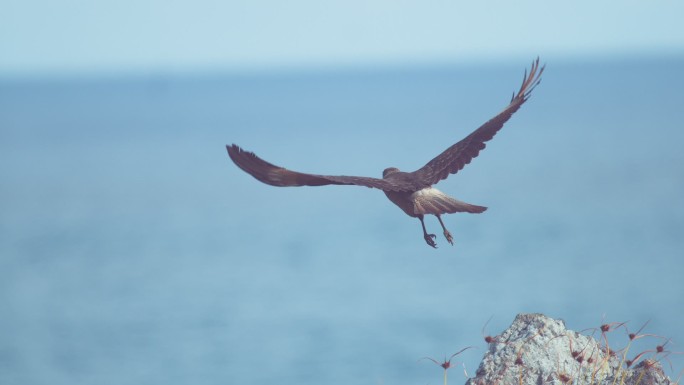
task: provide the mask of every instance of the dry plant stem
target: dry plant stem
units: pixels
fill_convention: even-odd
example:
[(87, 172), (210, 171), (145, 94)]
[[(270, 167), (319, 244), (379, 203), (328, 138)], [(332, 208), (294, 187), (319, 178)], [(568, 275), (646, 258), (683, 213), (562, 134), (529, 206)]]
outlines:
[(646, 371), (644, 369), (640, 374), (635, 385), (639, 385), (639, 384), (641, 381)]
[(589, 385), (593, 385), (594, 383), (594, 378), (595, 380), (593, 373), (594, 373), (592, 369), (592, 368), (587, 367), (589, 368), (587, 369), (592, 371), (592, 375), (589, 381)]
[[(630, 340), (627, 345), (624, 352), (619, 366), (618, 367), (618, 372), (615, 377), (613, 383), (613, 385), (615, 384), (615, 382), (619, 376), (626, 358), (628, 352), (632, 343), (633, 339), (630, 339)], [(623, 377), (621, 380), (621, 384), (623, 383), (624, 379), (624, 373), (626, 373), (626, 371), (623, 372)]]
[(606, 353), (605, 357), (596, 364), (600, 366), (599, 367), (593, 374), (592, 381), (596, 379), (596, 375), (599, 374), (603, 374), (603, 373), (609, 365), (610, 355), (610, 353)]
[(675, 381), (674, 385), (679, 385), (681, 379), (684, 374), (684, 368), (680, 373), (678, 377), (676, 383)]
[(578, 384), (576, 385), (582, 385), (582, 378), (581, 374), (582, 374), (583, 363), (580, 363), (580, 364), (577, 370), (577, 378), (580, 380)]
[(566, 333), (565, 335), (568, 339), (570, 345), (570, 349), (571, 355), (579, 364), (577, 369), (576, 378), (580, 378), (580, 382), (576, 385), (581, 385), (581, 381), (582, 377), (581, 377), (583, 366), (584, 361), (585, 363), (583, 352), (587, 348), (588, 344), (584, 346), (581, 350), (577, 351), (574, 350), (572, 337)]
[[(623, 370), (620, 382), (621, 385), (624, 385), (624, 381), (627, 373), (627, 370)], [(618, 371), (618, 375), (616, 377), (620, 375), (620, 372)], [(643, 374), (645, 372), (642, 372), (642, 376)], [(621, 369), (617, 369), (619, 370)]]
[(592, 350), (592, 352), (587, 362), (588, 363), (587, 368), (592, 374), (589, 384), (589, 385), (593, 385), (594, 383), (596, 373), (597, 369), (596, 371), (594, 370), (598, 364), (598, 362), (593, 359), (593, 357), (595, 350)]

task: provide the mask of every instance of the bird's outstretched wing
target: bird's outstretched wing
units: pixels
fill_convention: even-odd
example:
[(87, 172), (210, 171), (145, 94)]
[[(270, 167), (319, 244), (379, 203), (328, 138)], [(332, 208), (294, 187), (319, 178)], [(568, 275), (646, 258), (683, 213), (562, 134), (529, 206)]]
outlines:
[(514, 93), (510, 104), (498, 114), (460, 141), (447, 149), (424, 166), (411, 174), (427, 185), (432, 185), (459, 171), (474, 158), (486, 147), (485, 142), (491, 140), (494, 136), (529, 97), (532, 91), (540, 81), (540, 77), (545, 67), (539, 67), (539, 57), (532, 64), (529, 75), (525, 72), (522, 84), (517, 94)]
[(386, 191), (404, 191), (415, 190), (415, 186), (407, 181), (397, 181), (373, 178), (369, 177), (347, 176), (334, 176), (309, 174), (292, 171), (272, 164), (263, 160), (251, 152), (246, 151), (234, 144), (226, 146), (229, 156), (239, 168), (251, 175), (258, 180), (269, 185), (281, 187), (298, 186), (346, 185), (356, 185), (380, 189)]

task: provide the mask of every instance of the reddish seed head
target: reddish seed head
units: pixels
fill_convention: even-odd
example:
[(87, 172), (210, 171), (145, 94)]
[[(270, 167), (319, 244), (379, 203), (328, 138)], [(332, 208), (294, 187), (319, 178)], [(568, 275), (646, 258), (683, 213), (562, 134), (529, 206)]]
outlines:
[(612, 322), (611, 323), (603, 324), (600, 327), (602, 334), (609, 332), (613, 329), (618, 329), (616, 328), (622, 327), (626, 328), (625, 323), (625, 322), (622, 323)]
[(584, 362), (584, 357), (580, 355), (579, 356), (575, 358), (578, 363), (582, 364), (583, 360)]
[(450, 364), (451, 359), (447, 360), (446, 359), (441, 363), (437, 361), (432, 358), (428, 357), (424, 357), (421, 359), (426, 359), (431, 361), (440, 366), (444, 369), (446, 370), (450, 368), (451, 364), (451, 362)]
[(461, 353), (466, 350), (471, 348), (473, 348), (469, 346), (452, 355), (448, 360), (445, 358), (444, 362), (440, 363), (434, 359), (429, 357), (424, 357), (421, 359), (425, 359), (429, 360), (442, 367), (445, 371), (451, 367), (451, 361), (453, 358)]
[(571, 353), (572, 357), (576, 359), (580, 354), (580, 352), (578, 351), (572, 351)]
[(481, 332), (485, 342), (488, 344), (497, 343), (499, 343), (498, 336), (493, 336), (489, 335), (485, 336), (485, 330), (488, 324), (491, 320), (493, 317), (492, 315), (483, 326)]
[(520, 366), (524, 365), (523, 361), (521, 357), (517, 357), (515, 361), (516, 366), (517, 365), (521, 365)]
[(647, 359), (643, 361), (644, 365), (647, 369), (651, 369), (655, 366), (656, 362), (656, 361), (649, 359)]
[(564, 383), (569, 383), (572, 379), (571, 377), (566, 374), (563, 373), (559, 375), (559, 379)]
[[(632, 340), (648, 335), (649, 334), (640, 335), (641, 331), (647, 326), (650, 321), (651, 320), (649, 320), (639, 328), (639, 330), (635, 333), (628, 333), (629, 339)], [(625, 324), (625, 328), (628, 332), (627, 326)]]
[(632, 360), (626, 360), (625, 362), (627, 366), (628, 367), (629, 367), (635, 363), (645, 354), (652, 351), (647, 350), (645, 351), (644, 351), (635, 356)]
[[(667, 352), (668, 353), (672, 353), (670, 352), (665, 350), (665, 346), (670, 342), (671, 342), (671, 339), (668, 339), (661, 345), (656, 346), (656, 352), (659, 353)], [(680, 354), (682, 353), (677, 352), (674, 354)]]

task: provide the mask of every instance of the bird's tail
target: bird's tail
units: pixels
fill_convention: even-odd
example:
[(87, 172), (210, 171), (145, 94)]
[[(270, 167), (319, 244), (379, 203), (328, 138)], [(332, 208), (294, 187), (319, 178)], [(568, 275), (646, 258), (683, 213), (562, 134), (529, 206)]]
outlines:
[(484, 212), (487, 208), (487, 207), (475, 205), (460, 201), (453, 198), (447, 197), (451, 199), (449, 199), (447, 210), (444, 212), (446, 213), (465, 212), (478, 214)]
[(437, 215), (449, 213), (463, 212), (472, 213), (483, 213), (487, 208), (483, 206), (473, 205), (453, 198), (434, 188), (428, 188), (415, 193), (414, 198), (414, 211), (418, 214), (430, 214)]

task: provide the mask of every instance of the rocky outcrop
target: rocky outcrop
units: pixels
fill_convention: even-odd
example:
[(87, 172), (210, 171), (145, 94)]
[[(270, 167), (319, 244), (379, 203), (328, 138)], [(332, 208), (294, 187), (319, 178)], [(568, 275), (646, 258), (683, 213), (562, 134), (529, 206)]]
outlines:
[(608, 343), (609, 339), (606, 334), (621, 326), (617, 324), (604, 324), (594, 332), (598, 340), (589, 335), (566, 329), (564, 321), (552, 319), (541, 314), (519, 314), (511, 326), (499, 336), (489, 338), (489, 347), (474, 377), (469, 379), (465, 385), (544, 385), (548, 384), (561, 385), (671, 385), (671, 381), (664, 373), (660, 364), (652, 359), (643, 359), (637, 363), (628, 362), (623, 351), (616, 352)]

